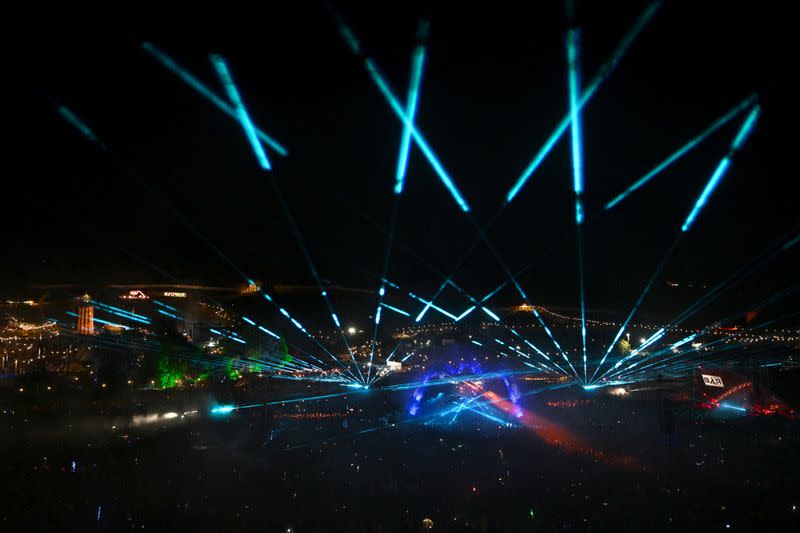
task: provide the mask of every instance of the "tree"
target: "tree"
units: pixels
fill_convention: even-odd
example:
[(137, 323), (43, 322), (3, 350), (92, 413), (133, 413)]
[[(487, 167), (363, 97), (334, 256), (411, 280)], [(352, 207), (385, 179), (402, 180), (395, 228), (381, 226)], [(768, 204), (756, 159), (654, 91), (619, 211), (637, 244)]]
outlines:
[(630, 343), (628, 340), (623, 338), (618, 343), (618, 348), (621, 354), (621, 355), (625, 356), (629, 354), (631, 352), (631, 348)]

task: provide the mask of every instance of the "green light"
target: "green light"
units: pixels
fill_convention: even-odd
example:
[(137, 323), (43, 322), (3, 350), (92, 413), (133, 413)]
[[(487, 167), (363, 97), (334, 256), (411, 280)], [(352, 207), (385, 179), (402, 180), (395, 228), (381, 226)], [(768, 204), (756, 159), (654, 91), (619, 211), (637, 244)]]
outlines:
[(189, 367), (185, 361), (178, 360), (162, 352), (157, 362), (157, 370), (156, 381), (159, 387), (163, 389), (175, 388), (185, 377)]

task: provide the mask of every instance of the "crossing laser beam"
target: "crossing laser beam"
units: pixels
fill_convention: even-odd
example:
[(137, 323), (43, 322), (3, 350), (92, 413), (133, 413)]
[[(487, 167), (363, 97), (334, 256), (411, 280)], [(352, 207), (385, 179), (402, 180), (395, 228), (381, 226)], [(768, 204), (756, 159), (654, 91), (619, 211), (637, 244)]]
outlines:
[(681, 229), (682, 232), (687, 232), (690, 228), (716, 187), (718, 186), (731, 164), (733, 156), (742, 146), (754, 127), (760, 113), (760, 106), (756, 105), (746, 119), (739, 131), (731, 146), (729, 153), (721, 160), (686, 219)]
[(472, 306), (466, 310), (460, 315), (456, 318), (456, 321), (459, 321), (465, 317), (473, 311), (476, 307), (477, 306)]
[[(661, 4), (660, 0), (650, 4), (644, 11), (623, 38), (608, 61), (604, 64), (584, 91), (578, 105), (578, 110), (582, 109), (612, 72), (632, 44), (634, 40), (656, 13)], [(506, 195), (506, 204), (511, 203), (533, 174), (539, 167), (558, 141), (566, 131), (570, 124), (572, 114), (567, 114), (557, 126), (555, 130), (546, 141), (539, 151)]]
[(441, 182), (447, 189), (455, 201), (463, 212), (470, 212), (470, 207), (453, 181), (443, 167), (423, 136), (416, 128), (406, 115), (400, 104), (388, 84), (378, 70), (372, 59), (368, 58), (364, 61), (368, 71), (374, 82), (386, 99), (393, 111), (409, 130), (418, 146), (428, 160), (439, 177)]
[(454, 320), (458, 319), (455, 315), (445, 310), (434, 304), (430, 301), (424, 299), (412, 293), (409, 293), (409, 296), (425, 304), (425, 307), (415, 320), (418, 323), (427, 310), (427, 309), (432, 308), (437, 311)]
[[(405, 115), (410, 123), (414, 122), (423, 67), (425, 56), (425, 47), (417, 46), (413, 54), (411, 79), (408, 92), (407, 101), (407, 105)], [(403, 189), (410, 149), (411, 133), (411, 129), (405, 124), (402, 136), (396, 172), (394, 192), (396, 195), (400, 195)]]
[(254, 126), (244, 105), (237, 88), (234, 83), (225, 59), (219, 55), (211, 55), (210, 59), (221, 81), (230, 101), (234, 106), (237, 117), (240, 123), (262, 169), (267, 171), (271, 170), (271, 165), (266, 155), (266, 153), (262, 145), (259, 141)]
[[(394, 112), (402, 122), (434, 169), (443, 185), (447, 188), (453, 198), (463, 212), (470, 212), (470, 207), (448, 174), (443, 167), (423, 136), (414, 125), (412, 118), (408, 116), (387, 82), (378, 69), (371, 57), (363, 57), (364, 64), (371, 78)], [(352, 31), (347, 25), (339, 20), (338, 27), (339, 31), (352, 51), (358, 56), (362, 57), (362, 51), (359, 43)]]
[[(208, 100), (216, 107), (232, 118), (238, 120), (237, 111), (212, 91), (197, 78), (187, 70), (176, 63), (172, 58), (149, 42), (143, 42), (141, 46), (142, 49), (189, 86)], [(288, 154), (287, 150), (278, 142), (260, 129), (254, 125), (255, 133), (259, 139), (281, 156), (286, 157)]]

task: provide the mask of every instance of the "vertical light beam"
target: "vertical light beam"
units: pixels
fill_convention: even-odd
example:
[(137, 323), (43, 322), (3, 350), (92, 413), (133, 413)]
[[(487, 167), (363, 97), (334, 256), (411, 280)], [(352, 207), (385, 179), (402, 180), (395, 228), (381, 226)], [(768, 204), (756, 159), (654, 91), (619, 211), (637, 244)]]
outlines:
[(583, 221), (583, 183), (582, 138), (579, 101), (581, 92), (579, 70), (579, 31), (572, 27), (567, 33), (566, 45), (567, 51), (568, 76), (572, 154), (573, 186), (575, 197), (575, 218), (578, 234), (579, 289), (580, 295), (581, 331), (584, 374), (584, 383), (587, 378), (587, 361), (586, 334), (583, 247), (581, 226)]
[(567, 51), (570, 113), (572, 151), (573, 187), (576, 197), (576, 222), (581, 225), (583, 218), (581, 203), (583, 189), (582, 137), (580, 115), (580, 82), (578, 58), (579, 34), (578, 29), (570, 29), (567, 33)]
[[(422, 46), (417, 46), (413, 54), (411, 79), (408, 92), (406, 108), (406, 115), (410, 123), (414, 122), (416, 111), (423, 67), (425, 56), (425, 48)], [(410, 149), (411, 133), (411, 129), (405, 124), (403, 131), (396, 172), (396, 180), (394, 190), (395, 195), (400, 195), (403, 189)]]
[[(600, 86), (609, 76), (642, 30), (653, 17), (660, 6), (661, 1), (655, 1), (648, 6), (619, 44), (612, 55), (595, 76), (590, 84), (586, 88), (579, 103), (579, 108), (583, 107), (593, 96)], [(570, 125), (571, 117), (568, 113), (562, 120), (548, 139), (506, 195), (506, 203), (510, 203), (538, 168)]]

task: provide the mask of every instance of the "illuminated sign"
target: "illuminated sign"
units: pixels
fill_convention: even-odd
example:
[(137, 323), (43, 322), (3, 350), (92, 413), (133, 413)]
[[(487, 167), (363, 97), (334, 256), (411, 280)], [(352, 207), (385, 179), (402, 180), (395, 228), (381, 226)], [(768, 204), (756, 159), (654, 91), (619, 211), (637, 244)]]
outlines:
[(260, 284), (256, 283), (254, 283), (247, 286), (243, 289), (241, 291), (242, 294), (248, 294), (260, 292), (261, 288)]
[(120, 298), (127, 299), (149, 299), (149, 297), (144, 293), (140, 290), (131, 290), (128, 294), (120, 296), (122, 297)]
[(184, 292), (179, 292), (165, 291), (163, 294), (164, 297), (186, 298), (186, 293)]
[(706, 386), (717, 387), (724, 388), (725, 387), (721, 378), (717, 376), (701, 374), (703, 381)]

